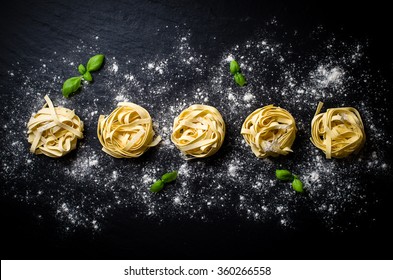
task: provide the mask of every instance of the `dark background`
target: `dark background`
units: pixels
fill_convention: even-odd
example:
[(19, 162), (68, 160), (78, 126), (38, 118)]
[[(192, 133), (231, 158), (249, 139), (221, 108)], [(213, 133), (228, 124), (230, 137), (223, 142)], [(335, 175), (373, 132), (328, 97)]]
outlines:
[[(191, 44), (200, 46), (200, 52), (208, 54), (213, 59), (217, 48), (243, 41), (273, 16), (288, 30), (296, 29), (306, 40), (312, 30), (321, 25), (343, 40), (349, 36), (370, 42), (365, 54), (370, 58), (371, 71), (386, 80), (389, 85), (393, 85), (393, 71), (392, 14), (388, 5), (376, 2), (312, 1), (101, 1), (36, 1), (32, 2), (15, 0), (2, 7), (0, 17), (0, 65), (2, 80), (8, 66), (18, 60), (28, 60), (30, 56), (44, 56), (49, 44), (66, 44), (68, 36), (73, 37), (82, 32), (99, 32), (102, 37), (113, 36), (112, 42), (107, 42), (108, 46), (124, 43), (125, 38), (103, 25), (102, 18), (106, 19), (105, 24), (110, 25), (112, 20), (121, 15), (127, 24), (118, 28), (125, 30), (129, 27), (128, 36), (139, 42), (133, 49), (127, 49), (128, 54), (137, 56), (141, 52), (154, 53), (165, 49), (168, 38), (163, 37), (159, 42), (151, 40), (150, 33), (162, 26), (186, 23), (193, 35)], [(314, 217), (306, 215), (299, 228), (277, 231), (274, 225), (253, 223), (235, 218), (218, 222), (188, 223), (172, 222), (161, 224), (140, 220), (116, 219), (101, 233), (92, 234), (87, 230), (80, 229), (73, 234), (64, 236), (57, 231), (58, 221), (54, 218), (38, 225), (32, 215), (32, 206), (21, 204), (9, 198), (1, 197), (1, 218), (2, 238), (1, 253), (2, 259), (34, 259), (38, 258), (49, 259), (103, 259), (120, 258), (174, 259), (178, 258), (195, 259), (217, 258), (226, 259), (236, 258), (285, 259), (338, 259), (347, 258), (358, 259), (391, 258), (392, 246), (391, 214), (389, 181), (381, 179), (380, 196), (385, 198), (374, 214), (380, 218), (372, 228), (362, 227), (341, 233), (328, 231), (312, 221)], [(216, 41), (209, 40), (207, 29), (217, 36)], [(305, 44), (298, 52), (305, 52), (313, 46)], [(7, 84), (2, 84), (1, 91), (7, 91)], [(121, 209), (114, 216), (122, 216)], [(28, 45), (26, 37), (32, 39)], [(385, 256), (381, 251), (389, 252)]]

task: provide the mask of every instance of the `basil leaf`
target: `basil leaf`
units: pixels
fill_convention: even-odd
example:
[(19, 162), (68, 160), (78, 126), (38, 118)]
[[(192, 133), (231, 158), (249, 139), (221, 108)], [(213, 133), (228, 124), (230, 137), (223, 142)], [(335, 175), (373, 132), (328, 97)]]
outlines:
[(162, 190), (164, 186), (164, 182), (162, 180), (158, 180), (153, 184), (151, 185), (150, 190), (152, 192), (158, 192)]
[(300, 192), (304, 192), (303, 188), (303, 184), (300, 180), (295, 178), (292, 183), (292, 186), (295, 191)]
[(81, 84), (81, 78), (80, 76), (78, 77), (74, 77), (67, 79), (64, 83), (62, 88), (62, 92), (63, 96), (68, 98), (70, 95), (71, 94), (75, 92), (80, 88)]
[(232, 60), (230, 63), (230, 73), (234, 75), (235, 74), (239, 72), (240, 72), (240, 67), (238, 63), (236, 62), (238, 61)]
[(164, 183), (168, 183), (173, 181), (176, 180), (178, 173), (177, 171), (172, 171), (174, 172), (165, 173), (167, 174), (162, 175), (161, 179)]
[(244, 86), (246, 84), (246, 80), (244, 76), (245, 75), (240, 74), (242, 73), (237, 73), (234, 75), (234, 79), (236, 83), (240, 86)]
[(104, 59), (104, 55), (100, 54), (99, 54), (90, 58), (87, 64), (87, 71), (92, 72), (92, 71), (96, 71), (100, 69), (103, 63)]
[(92, 82), (93, 80), (92, 76), (89, 71), (86, 71), (83, 75), (83, 79), (87, 81)]
[(81, 63), (78, 67), (78, 70), (81, 75), (84, 75), (86, 73), (86, 69), (84, 65), (82, 64)]
[(276, 170), (276, 178), (280, 180), (288, 181), (292, 181), (294, 180), (294, 176), (290, 171), (286, 170)]

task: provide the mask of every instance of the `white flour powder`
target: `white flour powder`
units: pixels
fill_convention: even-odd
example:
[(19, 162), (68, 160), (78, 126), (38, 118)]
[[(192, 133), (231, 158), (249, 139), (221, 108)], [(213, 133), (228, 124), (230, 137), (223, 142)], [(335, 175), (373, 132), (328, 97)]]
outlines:
[[(367, 214), (367, 204), (369, 200), (361, 176), (377, 176), (391, 171), (390, 162), (385, 158), (384, 149), (393, 142), (380, 124), (388, 120), (387, 108), (374, 108), (374, 101), (383, 102), (387, 89), (379, 79), (369, 74), (368, 60), (363, 51), (367, 44), (359, 42), (321, 42), (314, 54), (302, 57), (301, 62), (294, 60), (292, 47), (277, 40), (274, 34), (259, 32), (246, 42), (220, 51), (219, 58), (214, 61), (196, 50), (190, 43), (191, 33), (182, 34), (176, 27), (177, 37), (170, 54), (161, 54), (134, 62), (107, 57), (106, 65), (100, 72), (94, 83), (85, 87), (79, 95), (65, 100), (60, 93), (61, 84), (65, 77), (50, 63), (55, 60), (63, 61), (65, 70), (79, 65), (81, 55), (94, 51), (100, 54), (99, 35), (92, 37), (93, 47), (87, 51), (87, 45), (82, 40), (73, 54), (64, 57), (56, 53), (40, 61), (40, 67), (22, 71), (18, 61), (8, 72), (8, 78), (15, 86), (11, 103), (2, 110), (18, 117), (7, 118), (1, 129), (7, 145), (1, 157), (1, 174), (6, 186), (3, 194), (25, 203), (49, 205), (58, 219), (64, 222), (64, 230), (71, 231), (77, 227), (85, 227), (97, 230), (105, 226), (104, 221), (118, 208), (129, 209), (130, 216), (154, 219), (163, 222), (168, 219), (191, 219), (206, 220), (235, 215), (257, 222), (272, 221), (283, 227), (295, 227), (298, 209), (306, 207), (319, 218), (326, 227), (339, 231), (350, 225), (335, 224), (344, 215), (356, 225), (356, 219)], [(121, 160), (112, 158), (100, 150), (100, 145), (95, 134), (96, 124), (99, 114), (109, 114), (120, 101), (134, 102), (146, 108), (152, 116), (156, 133), (163, 137), (161, 144), (136, 160)], [(56, 160), (29, 154), (25, 128), (30, 115), (41, 108), (47, 92), (55, 104), (74, 109), (85, 123), (85, 136), (74, 153), (62, 159)], [(326, 106), (354, 106), (361, 112), (368, 138), (366, 146), (360, 154), (344, 160), (329, 160), (309, 142), (310, 122), (319, 101), (326, 102)], [(228, 132), (223, 147), (212, 159), (185, 161), (169, 140), (173, 120), (183, 109), (195, 103), (216, 106), (225, 119)], [(240, 135), (241, 122), (256, 109), (269, 103), (285, 108), (295, 116), (299, 130), (293, 153), (285, 158), (260, 160), (255, 157)], [(275, 169), (289, 169), (301, 177), (308, 195), (300, 195), (294, 192), (289, 184), (276, 181), (274, 175)], [(152, 194), (148, 187), (164, 173), (178, 169), (180, 177), (158, 194)], [(229, 61), (237, 59), (248, 82), (247, 87), (237, 87), (229, 70)], [(37, 170), (49, 170), (40, 174), (40, 179), (36, 178)], [(169, 32), (170, 26), (157, 32)], [(38, 210), (37, 218), (43, 218)], [(91, 98), (95, 89), (97, 94)]]

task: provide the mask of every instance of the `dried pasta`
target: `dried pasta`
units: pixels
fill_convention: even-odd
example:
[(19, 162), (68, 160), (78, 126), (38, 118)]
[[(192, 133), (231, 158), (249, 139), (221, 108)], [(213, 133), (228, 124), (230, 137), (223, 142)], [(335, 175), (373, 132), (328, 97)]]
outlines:
[(52, 102), (47, 94), (44, 98), (46, 102), (42, 109), (32, 116), (27, 124), (28, 130), (28, 141), (31, 145), (30, 152), (37, 154), (43, 154), (49, 157), (56, 158), (63, 156), (76, 148), (77, 140), (83, 138), (83, 123), (75, 113), (73, 110), (61, 107), (54, 107)]
[(295, 121), (292, 115), (284, 109), (273, 105), (269, 105), (258, 109), (253, 112), (247, 117), (242, 126), (241, 133), (247, 143), (251, 148), (253, 153), (259, 158), (265, 158), (269, 156), (276, 157), (280, 155), (286, 155), (290, 152), (292, 152), (291, 148), (296, 136), (297, 129)]
[(356, 109), (351, 107), (333, 108), (327, 109), (326, 113), (320, 113), (323, 103), (319, 102), (315, 115), (311, 123), (311, 142), (325, 153), (327, 159), (333, 158), (343, 158), (353, 153), (357, 153), (364, 145), (366, 138), (363, 123), (359, 113)]
[(211, 106), (194, 104), (181, 112), (179, 116), (175, 118), (173, 125), (173, 131), (171, 136), (171, 140), (180, 151), (190, 159), (195, 158), (203, 158), (208, 157), (216, 153), (222, 145), (225, 135), (225, 123), (221, 115), (217, 109)]
[(136, 104), (129, 102), (120, 102), (117, 107), (110, 115), (106, 117), (102, 115), (99, 117), (97, 131), (98, 138), (103, 147), (102, 150), (108, 154), (116, 158), (135, 158), (140, 156), (149, 148), (157, 145), (161, 141), (161, 137), (157, 136), (153, 141), (155, 134), (152, 127), (152, 120), (147, 110)]

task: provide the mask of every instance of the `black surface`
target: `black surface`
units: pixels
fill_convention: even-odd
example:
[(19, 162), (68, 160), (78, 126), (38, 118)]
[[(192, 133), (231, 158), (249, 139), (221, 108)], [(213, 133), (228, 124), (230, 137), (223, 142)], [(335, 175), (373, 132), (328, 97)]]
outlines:
[[(210, 61), (215, 61), (221, 47), (243, 41), (251, 36), (255, 30), (274, 17), (288, 30), (297, 30), (306, 40), (312, 30), (321, 25), (342, 40), (353, 37), (369, 41), (369, 46), (366, 51), (370, 61), (371, 72), (386, 80), (391, 89), (393, 82), (393, 65), (392, 22), (389, 8), (383, 4), (357, 2), (345, 5), (339, 1), (311, 2), (295, 1), (267, 3), (263, 1), (66, 1), (38, 1), (30, 2), (13, 1), (1, 9), (0, 48), (1, 102), (7, 104), (7, 93), (12, 85), (3, 83), (8, 69), (16, 60), (25, 65), (34, 64), (32, 57), (44, 57), (48, 50), (69, 52), (71, 48), (66, 42), (89, 32), (111, 40), (104, 40), (103, 50), (113, 50), (113, 56), (147, 57), (158, 52), (166, 52), (171, 38), (162, 36), (158, 41), (150, 34), (166, 25), (187, 23), (187, 27), (192, 33), (191, 45), (199, 46), (199, 52), (208, 55)], [(37, 208), (46, 206), (22, 204), (8, 196), (1, 196), (2, 259), (40, 259), (82, 259), (86, 258), (99, 259), (121, 258), (174, 259), (216, 258), (305, 259), (347, 258), (358, 259), (391, 258), (392, 246), (391, 213), (391, 175), (373, 181), (377, 195), (381, 200), (373, 215), (379, 218), (372, 226), (366, 224), (344, 232), (332, 232), (319, 225), (316, 218), (304, 208), (302, 218), (297, 223), (295, 228), (279, 229), (273, 224), (248, 221), (238, 217), (224, 219), (217, 222), (177, 221), (162, 223), (130, 217), (119, 208), (108, 219), (108, 223), (102, 232), (92, 234), (88, 229), (77, 229), (73, 234), (65, 234), (59, 231), (59, 221), (48, 215), (43, 223), (38, 222), (34, 215)], [(305, 44), (298, 52), (306, 52), (314, 46)], [(209, 40), (208, 32), (216, 35), (216, 41)], [(391, 127), (386, 127), (388, 134), (392, 132)], [(391, 149), (385, 152), (391, 156)], [(10, 187), (7, 183), (1, 189)], [(388, 102), (393, 101), (390, 94)]]

